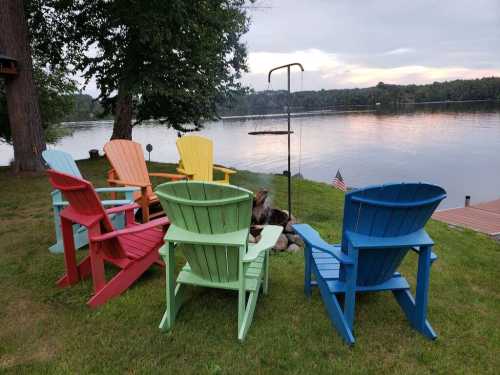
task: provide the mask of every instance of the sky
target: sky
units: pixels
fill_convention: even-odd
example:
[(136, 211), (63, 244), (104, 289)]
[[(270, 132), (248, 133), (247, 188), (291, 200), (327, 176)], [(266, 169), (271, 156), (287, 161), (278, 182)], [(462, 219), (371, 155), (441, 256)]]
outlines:
[[(285, 74), (273, 74), (270, 86), (267, 82), (267, 72), (273, 67), (292, 62), (301, 62), (305, 69), (303, 76), (299, 72), (292, 74), (292, 90), (312, 90), (374, 86), (381, 81), (394, 84), (422, 84), (448, 80), (478, 78), (486, 76), (500, 76), (500, 0), (265, 0), (256, 0), (248, 11), (251, 18), (250, 30), (244, 37), (247, 46), (249, 72), (243, 75), (242, 82), (256, 90), (287, 88)], [(97, 93), (92, 82), (86, 90), (94, 97)]]
[[(310, 90), (374, 86), (381, 81), (394, 84), (425, 83), (461, 78), (465, 79), (495, 75), (500, 76), (500, 0), (267, 0), (257, 0), (250, 14), (252, 19), (249, 31), (245, 37), (249, 54), (250, 73), (245, 75), (243, 81), (257, 90), (267, 89), (267, 71), (274, 66), (296, 61), (302, 63), (305, 69), (302, 80), (298, 72), (292, 80), (296, 89)], [(284, 77), (278, 77), (270, 88), (285, 88)]]

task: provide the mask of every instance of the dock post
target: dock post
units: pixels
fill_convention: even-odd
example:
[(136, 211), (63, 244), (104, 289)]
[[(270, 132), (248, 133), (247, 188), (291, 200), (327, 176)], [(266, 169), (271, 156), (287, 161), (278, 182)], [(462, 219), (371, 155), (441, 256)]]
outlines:
[(465, 207), (469, 207), (470, 203), (471, 196), (470, 195), (466, 195), (465, 198)]

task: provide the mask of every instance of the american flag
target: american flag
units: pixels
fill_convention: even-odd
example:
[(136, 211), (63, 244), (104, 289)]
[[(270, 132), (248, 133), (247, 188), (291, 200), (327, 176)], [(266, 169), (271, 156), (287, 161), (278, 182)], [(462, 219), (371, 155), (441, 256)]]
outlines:
[(333, 187), (345, 192), (347, 191), (347, 187), (342, 176), (340, 172), (340, 170), (338, 170), (332, 182)]

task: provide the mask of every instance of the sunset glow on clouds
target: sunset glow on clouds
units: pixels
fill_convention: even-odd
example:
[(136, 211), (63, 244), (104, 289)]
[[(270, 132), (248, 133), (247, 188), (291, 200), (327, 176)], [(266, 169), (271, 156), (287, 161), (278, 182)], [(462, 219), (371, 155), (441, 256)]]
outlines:
[[(244, 78), (243, 82), (250, 85), (257, 90), (267, 89), (267, 73), (271, 67), (277, 66), (293, 62), (301, 62), (306, 71), (305, 76), (316, 87), (307, 87), (308, 82), (304, 82), (302, 89), (306, 90), (322, 88), (346, 88), (375, 86), (380, 80), (387, 83), (408, 84), (414, 83), (419, 84), (431, 83), (435, 81), (441, 81), (459, 79), (470, 79), (489, 76), (500, 76), (500, 69), (477, 69), (455, 66), (432, 67), (420, 65), (408, 65), (396, 67), (384, 68), (371, 67), (367, 65), (347, 63), (341, 57), (315, 49), (286, 53), (254, 52), (249, 54), (248, 63), (250, 71)], [(384, 53), (385, 55), (394, 54), (410, 53), (410, 50), (402, 48)], [(296, 90), (301, 88), (295, 86)]]
[[(301, 62), (305, 69), (302, 86), (296, 78), (292, 79), (293, 89), (311, 90), (373, 86), (381, 81), (394, 84), (422, 84), (455, 79), (469, 79), (500, 75), (500, 0), (423, 0), (408, 2), (397, 0), (365, 0), (361, 1), (343, 0), (255, 0), (255, 9), (250, 12), (251, 24), (245, 39), (249, 53), (248, 58), (249, 73), (243, 75), (243, 82), (257, 90), (267, 89), (267, 72), (273, 67), (293, 62)], [(273, 78), (273, 89), (286, 88), (285, 76), (278, 73)]]

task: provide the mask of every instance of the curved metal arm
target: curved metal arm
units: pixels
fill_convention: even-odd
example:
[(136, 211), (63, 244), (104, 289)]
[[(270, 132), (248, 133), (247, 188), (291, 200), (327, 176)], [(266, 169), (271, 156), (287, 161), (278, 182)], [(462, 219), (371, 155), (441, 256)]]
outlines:
[(289, 68), (292, 66), (299, 66), (302, 71), (304, 71), (304, 70), (303, 66), (299, 63), (291, 63), (289, 64), (284, 65), (277, 67), (276, 67), (270, 70), (268, 74), (268, 83), (270, 83), (271, 75), (272, 72), (276, 70), (278, 70), (284, 68)]

